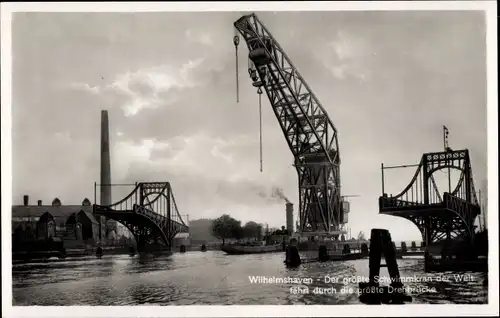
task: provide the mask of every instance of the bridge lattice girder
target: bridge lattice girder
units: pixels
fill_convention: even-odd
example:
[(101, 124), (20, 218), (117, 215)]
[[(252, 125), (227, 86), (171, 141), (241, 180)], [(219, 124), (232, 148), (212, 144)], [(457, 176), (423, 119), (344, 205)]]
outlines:
[[(474, 224), (476, 217), (481, 213), (474, 187), (471, 164), (468, 150), (461, 150), (431, 153), (424, 154), (413, 178), (409, 184), (402, 192), (395, 196), (389, 196), (385, 194), (379, 198), (379, 208), (381, 214), (403, 217), (411, 221), (418, 227), (422, 234), (423, 240), (431, 244), (444, 239), (451, 239), (459, 237), (471, 238), (474, 234)], [(460, 178), (451, 193), (439, 191), (433, 176), (434, 172), (449, 168), (461, 171)]]
[(171, 247), (173, 238), (179, 233), (188, 232), (188, 227), (182, 218), (177, 207), (170, 183), (166, 182), (139, 182), (131, 193), (121, 200), (108, 206), (98, 205), (94, 204), (94, 213), (117, 221), (124, 225), (133, 234), (140, 250), (147, 244), (161, 244), (169, 248)]

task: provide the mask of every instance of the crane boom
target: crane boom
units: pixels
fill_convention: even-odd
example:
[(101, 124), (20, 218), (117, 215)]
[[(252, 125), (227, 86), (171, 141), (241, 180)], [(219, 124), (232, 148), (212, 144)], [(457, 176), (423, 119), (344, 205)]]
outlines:
[(263, 87), (282, 130), (291, 151), (295, 159), (295, 166), (298, 174), (299, 188), (299, 232), (339, 234), (341, 228), (344, 223), (340, 190), (340, 159), (337, 135), (337, 130), (323, 107), (282, 48), (254, 13), (242, 17), (233, 24), (245, 41), (249, 50), (249, 74), (255, 87)]

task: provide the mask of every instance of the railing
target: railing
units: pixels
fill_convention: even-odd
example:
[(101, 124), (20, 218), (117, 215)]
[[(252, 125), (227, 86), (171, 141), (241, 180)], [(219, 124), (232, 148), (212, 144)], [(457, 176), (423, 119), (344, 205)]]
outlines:
[(379, 200), (379, 205), (380, 209), (387, 209), (404, 208), (421, 206), (423, 205), (416, 202), (408, 201), (390, 197), (380, 197)]

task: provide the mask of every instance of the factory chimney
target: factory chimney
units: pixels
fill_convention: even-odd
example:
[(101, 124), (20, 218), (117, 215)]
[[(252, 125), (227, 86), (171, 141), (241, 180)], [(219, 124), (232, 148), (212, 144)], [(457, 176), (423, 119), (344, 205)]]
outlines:
[(293, 210), (293, 204), (289, 202), (287, 202), (286, 205), (286, 228), (290, 236), (294, 231)]
[(24, 195), (23, 198), (23, 200), (24, 206), (28, 206), (29, 204), (29, 197), (28, 195)]
[[(101, 156), (100, 179), (100, 205), (111, 205), (111, 174), (110, 151), (109, 128), (108, 114), (107, 110), (101, 110), (101, 150), (100, 154)], [(105, 234), (101, 232), (103, 232), (103, 226), (105, 221), (99, 216), (100, 231), (100, 235), (101, 239)]]
[(111, 205), (111, 182), (110, 159), (109, 130), (109, 126), (108, 113), (106, 110), (102, 110), (101, 115), (101, 160), (100, 181), (101, 185), (100, 190), (100, 205)]

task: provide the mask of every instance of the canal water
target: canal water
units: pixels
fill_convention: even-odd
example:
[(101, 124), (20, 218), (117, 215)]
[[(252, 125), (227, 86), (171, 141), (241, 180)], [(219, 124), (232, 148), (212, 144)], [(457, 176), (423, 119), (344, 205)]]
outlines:
[[(13, 306), (46, 305), (116, 305), (197, 305), (210, 304), (214, 305), (235, 304), (273, 305), (306, 304), (359, 304), (357, 291), (358, 281), (368, 278), (368, 259), (334, 263), (307, 263), (296, 269), (286, 269), (283, 263), (285, 253), (231, 256), (218, 251), (179, 253), (164, 257), (116, 255), (105, 256), (100, 259), (94, 258), (67, 260), (59, 262), (20, 264), (13, 266)], [(413, 297), (413, 303), (430, 303), (487, 304), (487, 287), (482, 285), (487, 275), (482, 273), (451, 273), (429, 274), (423, 272), (423, 258), (398, 260), (401, 277), (406, 280), (405, 288)], [(386, 268), (381, 268), (381, 276), (388, 276)], [(383, 277), (380, 285), (389, 285)]]

